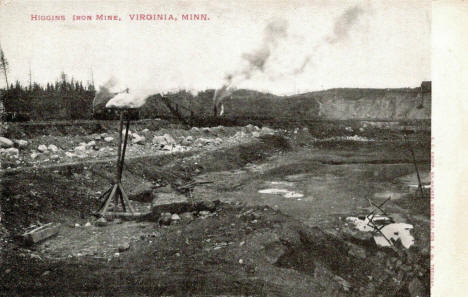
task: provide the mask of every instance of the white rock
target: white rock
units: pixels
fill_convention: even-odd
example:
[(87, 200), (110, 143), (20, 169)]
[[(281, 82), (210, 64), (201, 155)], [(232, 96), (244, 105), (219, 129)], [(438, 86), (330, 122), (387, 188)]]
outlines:
[(55, 160), (59, 159), (59, 155), (55, 154), (51, 156), (50, 157), (51, 160)]
[(49, 150), (53, 152), (57, 152), (58, 151), (58, 147), (52, 144), (51, 143), (48, 147), (48, 151)]
[(169, 144), (176, 144), (176, 142), (172, 136), (168, 134), (164, 134), (163, 136), (165, 139), (168, 145)]
[(81, 145), (76, 147), (75, 148), (74, 150), (78, 152), (84, 152), (86, 151), (86, 147)]
[(19, 150), (17, 148), (9, 147), (11, 148), (4, 149), (2, 152), (2, 153), (7, 155), (14, 156), (18, 157), (19, 153)]
[(4, 148), (8, 148), (13, 147), (14, 143), (10, 139), (3, 137), (0, 136), (0, 147)]
[(143, 136), (137, 135), (139, 134), (134, 134), (134, 138), (132, 139), (132, 143), (137, 144), (144, 144), (144, 143), (146, 140), (147, 139)]
[(274, 134), (275, 132), (274, 130), (268, 127), (262, 127), (261, 132), (264, 134)]
[(65, 152), (65, 154), (66, 156), (71, 158), (76, 156), (76, 154), (69, 152)]
[(27, 147), (28, 143), (28, 141), (24, 140), (19, 139), (21, 140), (17, 140), (13, 141), (18, 145), (19, 148), (23, 148)]
[(38, 157), (38, 153), (34, 152), (30, 154), (30, 156), (33, 160), (37, 158)]
[(87, 227), (91, 227), (89, 226), (93, 225), (89, 222), (88, 222), (83, 226)]
[(109, 137), (106, 137), (105, 136), (104, 141), (109, 142), (111, 142), (115, 139), (113, 137), (107, 136)]
[(173, 215), (172, 213), (171, 220), (174, 221), (180, 221), (181, 219), (179, 215), (175, 213)]
[(48, 151), (48, 149), (46, 145), (40, 144), (42, 145), (39, 145), (37, 150), (42, 153)]
[(149, 132), (149, 130), (150, 129), (146, 128), (141, 131), (144, 133)]
[(96, 144), (96, 142), (95, 141), (91, 141), (87, 143), (86, 146), (95, 146)]

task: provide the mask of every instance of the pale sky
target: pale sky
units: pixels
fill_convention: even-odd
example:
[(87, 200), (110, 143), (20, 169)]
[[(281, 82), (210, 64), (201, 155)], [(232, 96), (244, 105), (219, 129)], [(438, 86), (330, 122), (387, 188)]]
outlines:
[[(85, 82), (91, 79), (92, 68), (97, 86), (113, 76), (123, 85), (133, 88), (145, 88), (162, 91), (190, 88), (197, 90), (221, 87), (225, 82), (226, 75), (238, 73), (249, 69), (250, 77), (237, 80), (235, 87), (267, 91), (277, 94), (286, 94), (339, 87), (367, 87), (378, 88), (419, 86), (422, 80), (430, 80), (431, 2), (426, 0), (378, 1), (328, 1), (322, 0), (289, 2), (271, 0), (257, 1), (128, 1), (21, 1), (9, 0), (0, 5), (0, 43), (10, 64), (9, 81), (28, 82), (29, 64), (31, 68), (33, 80), (42, 83), (57, 80), (61, 71)], [(130, 21), (129, 14), (143, 13), (173, 14), (179, 21)], [(102, 21), (74, 22), (70, 19), (75, 15), (118, 14), (123, 21)], [(242, 54), (255, 55), (265, 52), (266, 48), (269, 54), (260, 68), (251, 68)], [(265, 33), (267, 25), (279, 21), (284, 25), (285, 32), (273, 37), (273, 43)], [(45, 15), (66, 15), (66, 21), (30, 21), (31, 14)], [(207, 13), (210, 21), (181, 21), (181, 13)], [(0, 78), (0, 87), (4, 86), (3, 74)]]

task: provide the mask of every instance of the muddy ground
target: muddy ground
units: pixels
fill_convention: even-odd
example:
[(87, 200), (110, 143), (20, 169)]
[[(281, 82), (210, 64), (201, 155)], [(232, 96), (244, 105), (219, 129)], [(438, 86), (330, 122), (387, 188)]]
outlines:
[[(254, 129), (234, 141), (226, 141), (240, 129), (234, 127), (231, 133), (216, 135), (224, 141), (207, 149), (198, 147), (176, 152), (150, 154), (151, 147), (143, 154), (129, 155), (122, 182), (137, 210), (149, 213), (141, 219), (130, 221), (116, 219), (100, 225), (92, 214), (99, 207), (99, 195), (109, 187), (113, 177), (115, 161), (111, 158), (99, 160), (91, 158), (69, 162), (42, 163), (35, 166), (16, 166), (2, 172), (2, 246), (0, 291), (9, 296), (275, 296), (429, 296), (429, 253), (430, 213), (428, 197), (420, 197), (414, 186), (417, 182), (414, 166), (407, 142), (388, 138), (371, 141), (359, 137), (319, 139), (304, 129), (276, 130), (274, 134), (252, 135)], [(414, 245), (408, 250), (398, 242), (391, 248), (377, 246), (372, 235), (356, 231), (345, 218), (352, 216), (365, 215), (375, 209), (369, 201), (379, 204), (389, 198), (382, 209), (396, 221), (413, 225)], [(17, 237), (29, 226), (50, 222), (62, 223), (58, 236), (26, 248)], [(429, 184), (430, 160), (429, 138), (424, 134), (409, 140), (416, 153), (417, 165), (424, 183)], [(182, 218), (163, 223), (156, 205), (164, 196), (184, 201), (184, 207), (171, 209)], [(200, 182), (188, 191), (180, 185)], [(193, 205), (206, 205), (203, 209)]]

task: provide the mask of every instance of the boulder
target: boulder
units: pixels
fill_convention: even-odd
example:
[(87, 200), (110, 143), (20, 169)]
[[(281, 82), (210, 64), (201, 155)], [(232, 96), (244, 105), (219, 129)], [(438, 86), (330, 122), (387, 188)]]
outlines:
[(171, 215), (171, 223), (175, 224), (179, 223), (181, 219), (179, 215), (175, 213)]
[(102, 217), (98, 219), (95, 223), (96, 226), (103, 227), (107, 225), (107, 220), (103, 217)]
[(261, 132), (263, 134), (270, 135), (275, 133), (276, 132), (272, 129), (268, 127), (262, 127)]
[(3, 137), (0, 136), (0, 147), (3, 148), (10, 148), (14, 146), (13, 140), (12, 142), (10, 139)]
[(19, 153), (19, 150), (17, 148), (11, 147), (10, 148), (4, 149), (2, 152), (2, 153), (10, 156), (14, 156), (18, 157)]
[(73, 149), (77, 152), (81, 152), (81, 153), (86, 151), (87, 150), (86, 146), (82, 145), (80, 145), (74, 148), (76, 149)]
[(176, 141), (167, 133), (162, 136), (154, 136), (153, 140), (152, 141), (153, 144), (160, 148), (162, 148), (166, 146), (172, 146), (176, 144)]
[(65, 155), (70, 158), (71, 158), (76, 156), (76, 154), (69, 152), (65, 152)]
[(58, 147), (52, 144), (51, 144), (46, 148), (52, 152), (56, 152), (58, 151)]
[(17, 147), (22, 148), (26, 148), (28, 144), (28, 141), (24, 140), (20, 140), (22, 139), (18, 140), (14, 140), (14, 144), (15, 143)]
[(115, 139), (113, 137), (107, 136), (109, 137), (105, 137), (104, 140), (106, 142), (111, 142)]
[(193, 220), (194, 220), (194, 214), (193, 216), (192, 212), (185, 212), (180, 215), (181, 220), (189, 222)]
[(46, 152), (47, 150), (48, 152), (48, 149), (46, 145), (41, 144), (41, 145), (38, 146), (37, 150), (42, 153)]
[(167, 144), (171, 144), (175, 145), (176, 143), (176, 142), (172, 136), (168, 134), (164, 134), (163, 136), (165, 139)]
[(133, 136), (132, 143), (137, 144), (144, 144), (146, 140), (147, 139), (143, 136), (141, 136), (137, 134), (133, 134)]
[(249, 124), (246, 126), (245, 127), (248, 132), (252, 132), (256, 130), (254, 125), (250, 124)]
[(124, 243), (118, 247), (118, 251), (121, 253), (126, 251), (130, 249), (130, 244), (128, 243)]
[(200, 147), (208, 145), (213, 143), (213, 140), (208, 138), (197, 138), (193, 144), (196, 146)]
[(166, 212), (162, 212), (160, 216), (158, 221), (160, 225), (169, 225), (171, 223), (171, 219), (172, 217), (171, 213)]

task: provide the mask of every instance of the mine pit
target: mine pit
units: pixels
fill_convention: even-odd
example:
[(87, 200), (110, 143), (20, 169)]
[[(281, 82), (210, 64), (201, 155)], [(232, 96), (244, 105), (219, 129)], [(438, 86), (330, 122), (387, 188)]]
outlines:
[[(111, 200), (106, 217), (97, 215), (104, 193), (114, 181), (118, 135), (116, 122), (105, 124), (98, 133), (83, 124), (80, 133), (62, 133), (58, 129), (45, 136), (38, 127), (14, 157), (6, 153), (1, 173), (2, 199), (1, 219), (2, 259), (2, 285), (16, 283), (10, 293), (33, 294), (39, 292), (62, 295), (101, 295), (107, 293), (118, 296), (128, 296), (128, 292), (174, 296), (185, 294), (212, 296), (310, 296), (311, 292), (321, 296), (409, 296), (417, 288), (426, 295), (429, 291), (429, 227), (430, 154), (429, 139), (422, 135), (413, 136), (416, 163), (407, 152), (407, 142), (380, 140), (371, 145), (356, 138), (328, 138), (321, 142), (304, 128), (262, 128), (254, 126), (172, 127), (153, 129), (151, 121), (136, 121), (130, 131), (121, 183), (127, 194), (135, 215), (112, 215), (114, 210), (123, 210)], [(40, 231), (49, 226), (57, 228), (41, 235)], [(425, 195), (421, 197), (418, 176)]]

